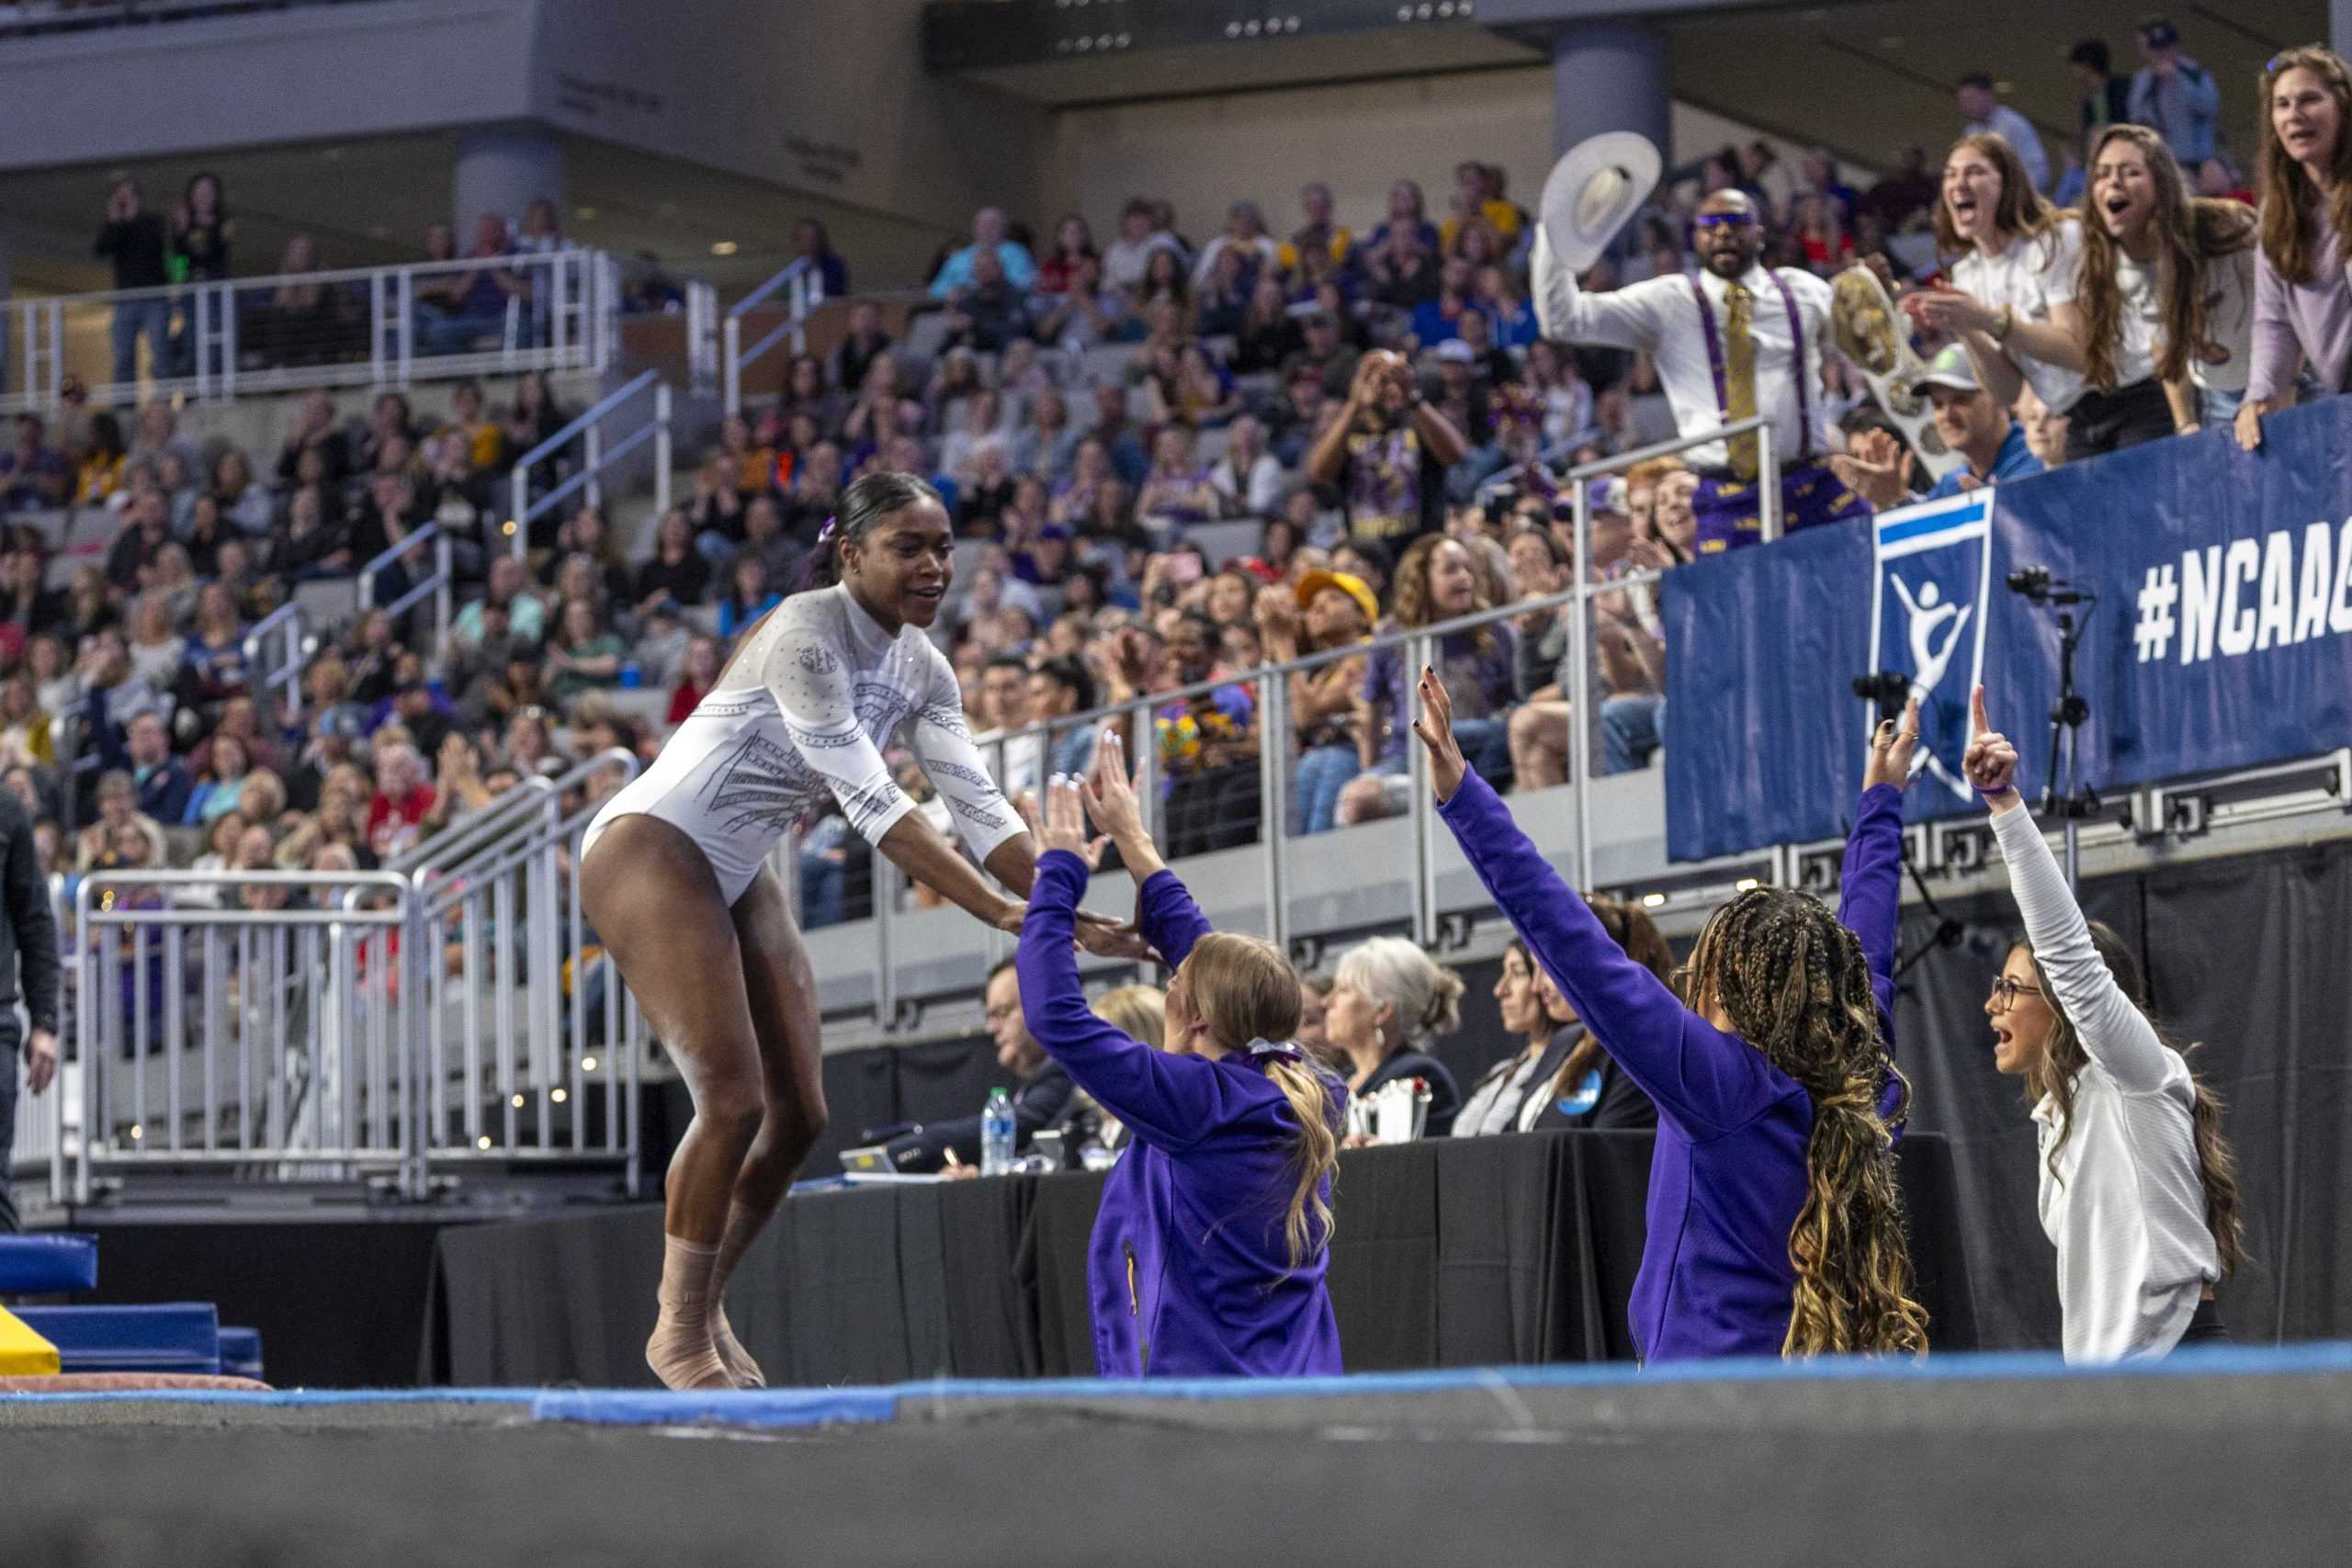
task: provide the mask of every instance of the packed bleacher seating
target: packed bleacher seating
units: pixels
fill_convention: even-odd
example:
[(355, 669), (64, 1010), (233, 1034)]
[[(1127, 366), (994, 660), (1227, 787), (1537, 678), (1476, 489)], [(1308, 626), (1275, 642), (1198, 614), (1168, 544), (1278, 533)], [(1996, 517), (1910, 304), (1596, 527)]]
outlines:
[[(626, 497), (543, 519), (518, 559), (503, 539), (505, 466), (560, 426), (569, 410), (544, 375), (407, 394), (299, 399), (276, 446), (191, 437), (165, 400), (101, 410), (74, 388), (53, 418), (22, 415), (0, 471), (9, 536), (0, 633), (7, 779), (57, 831), (62, 871), (122, 864), (130, 821), (150, 863), (373, 866), (527, 772), (554, 773), (611, 743), (648, 756), (722, 666), (731, 640), (792, 587), (843, 485), (876, 465), (928, 476), (969, 544), (952, 621), (952, 655), (976, 728), (1000, 733), (1168, 691), (1156, 720), (1170, 846), (1181, 852), (1254, 840), (1259, 812), (1260, 667), (1564, 592), (1577, 578), (1637, 580), (1595, 604), (1600, 743), (1582, 760), (1571, 739), (1566, 610), (1549, 604), (1441, 638), (1437, 659), (1485, 773), (1524, 788), (1649, 765), (1659, 748), (1664, 660), (1653, 574), (1693, 556), (1692, 470), (1670, 457), (1590, 482), (1591, 559), (1576, 562), (1566, 470), (1674, 434), (1656, 353), (1545, 340), (1532, 302), (1534, 221), (1493, 164), (1469, 159), (1440, 203), (1400, 178), (1381, 212), (1345, 213), (1309, 178), (1287, 216), (1244, 198), (1206, 235), (1147, 194), (1114, 213), (977, 214), (967, 239), (943, 247), (901, 342), (860, 301), (833, 353), (805, 355), (682, 458), (684, 499), (659, 518)], [(1992, 306), (1953, 291), (1968, 244), (1921, 152), (1862, 191), (1823, 152), (1791, 168), (1761, 141), (1725, 148), (1669, 176), (1582, 281), (1589, 294), (1691, 271), (1702, 205), (1737, 191), (1761, 220), (1762, 260), (1828, 276), (1858, 262), (1918, 297), (1903, 325), (1923, 356), (1951, 344), (2000, 351)], [(1393, 649), (1311, 668), (1288, 682), (1289, 829), (1308, 835), (1401, 807), (1403, 658)], [(260, 689), (245, 635), (306, 582), (345, 578), (430, 521), (453, 541), (460, 612), (441, 648), (422, 606), (329, 628), (289, 688)], [(99, 243), (128, 285), (232, 275), (226, 194), (202, 175), (165, 219), (119, 181)], [(486, 264), (427, 289), (418, 351), (448, 346), (519, 299), (524, 333), (546, 328), (529, 285), (490, 259), (562, 248), (552, 205), (483, 218), (465, 254)], [(1839, 477), (1881, 508), (1929, 488), (1858, 366), (1825, 345), (1821, 413), (1844, 439)], [(253, 310), (266, 363), (368, 351), (335, 336), (336, 289), (282, 283)], [(807, 823), (799, 857), (810, 923), (854, 917), (866, 904), (864, 844), (833, 818)], [(2017, 349), (2023, 445), (2050, 465), (2075, 449), (2027, 354)], [(184, 367), (185, 326), (143, 299), (119, 314), (115, 347)], [(372, 602), (391, 603), (431, 565), (424, 551), (378, 570)], [(2234, 189), (2236, 175), (2209, 144), (2190, 149), (2198, 190)], [(2214, 200), (2197, 218), (2232, 268), (2246, 254)], [(798, 244), (843, 289), (849, 271), (813, 222)], [(1005, 752), (1011, 781), (1035, 782), (1046, 743)], [(1994, 110), (1972, 77), (1958, 97), (1972, 122)], [(457, 236), (436, 227), (427, 254), (458, 261)], [(532, 476), (540, 490), (571, 471), (571, 453)], [(2001, 241), (2041, 231), (2030, 203)], [(1992, 449), (2012, 434), (1998, 409), (1985, 422)], [(2086, 112), (2085, 158), (2108, 143)]]

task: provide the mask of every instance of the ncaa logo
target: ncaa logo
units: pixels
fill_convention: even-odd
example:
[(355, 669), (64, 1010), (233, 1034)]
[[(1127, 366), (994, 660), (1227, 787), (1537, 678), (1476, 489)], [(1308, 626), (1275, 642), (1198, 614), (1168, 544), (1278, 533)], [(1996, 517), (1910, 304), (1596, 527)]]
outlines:
[(1959, 764), (1967, 741), (1969, 694), (1982, 679), (1985, 614), (1991, 578), (1991, 488), (1879, 514), (1874, 523), (1871, 670), (1899, 672), (1909, 680), (1909, 697), (1919, 704), (1920, 743), (1912, 766), (1915, 781), (1925, 775), (1962, 803), (1974, 800)]

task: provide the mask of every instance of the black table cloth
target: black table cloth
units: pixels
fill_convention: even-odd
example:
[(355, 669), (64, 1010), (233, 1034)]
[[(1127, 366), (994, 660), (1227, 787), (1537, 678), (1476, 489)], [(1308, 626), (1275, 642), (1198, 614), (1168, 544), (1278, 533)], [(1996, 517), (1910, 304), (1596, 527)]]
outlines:
[[(1433, 1142), (1343, 1153), (1337, 1179), (1330, 1286), (1347, 1368), (1356, 1371), (1631, 1358), (1626, 1304), (1642, 1251), (1650, 1134), (1564, 1132)], [(775, 1386), (884, 1382), (926, 1378), (1092, 1375), (1084, 1256), (1104, 1177), (1065, 1175), (797, 1193), (745, 1258), (729, 1290), (729, 1319)], [(642, 1385), (660, 1263), (661, 1210), (645, 1204), (549, 1219), (447, 1229), (439, 1237), (421, 1377), (455, 1383)], [(1919, 1288), (1938, 1348), (1973, 1348), (1977, 1343), (1975, 1307), (1960, 1255), (1951, 1154), (1939, 1138), (1914, 1134), (1903, 1144), (1902, 1172)]]

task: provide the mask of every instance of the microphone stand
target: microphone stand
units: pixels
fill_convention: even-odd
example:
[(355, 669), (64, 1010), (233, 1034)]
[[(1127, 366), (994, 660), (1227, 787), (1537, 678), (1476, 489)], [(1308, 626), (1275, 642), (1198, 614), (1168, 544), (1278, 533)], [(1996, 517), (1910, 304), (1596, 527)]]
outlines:
[[(2055, 611), (2060, 637), (2059, 661), (2060, 698), (2051, 709), (2050, 766), (2041, 807), (2045, 818), (2054, 813), (2064, 819), (2065, 876), (2071, 893), (2079, 889), (2079, 822), (2102, 809), (2097, 791), (2083, 783), (2079, 730), (2091, 713), (2089, 703), (2075, 688), (2075, 658), (2085, 629), (2098, 604), (2096, 593), (2079, 590), (2079, 599), (2088, 604), (2078, 625), (2074, 611), (2075, 595), (2052, 595), (2048, 603)], [(2066, 794), (2058, 794), (2062, 767), (2066, 782)]]

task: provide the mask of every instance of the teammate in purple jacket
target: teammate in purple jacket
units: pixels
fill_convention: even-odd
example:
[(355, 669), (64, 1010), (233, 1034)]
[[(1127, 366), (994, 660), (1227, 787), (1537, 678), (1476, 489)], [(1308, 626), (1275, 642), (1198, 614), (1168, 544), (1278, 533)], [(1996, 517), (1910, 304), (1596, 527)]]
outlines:
[[(1042, 850), (1015, 959), (1029, 1032), (1072, 1078), (1132, 1131), (1134, 1145), (1108, 1177), (1090, 1244), (1087, 1277), (1099, 1371), (1105, 1376), (1332, 1375), (1343, 1370), (1328, 1283), (1331, 1177), (1347, 1091), (1295, 1045), (1301, 988), (1288, 959), (1262, 939), (1214, 932), (1145, 833), (1115, 729), (1104, 733), (1089, 779), (1052, 781), (1041, 818), (1035, 800), (1021, 803)], [(1081, 989), (1072, 949), (1074, 912), (1106, 840), (1088, 838), (1089, 816), (1138, 881), (1138, 924), (1173, 972), (1165, 996), (1167, 1049), (1152, 1050), (1093, 1013)]]
[[(1911, 1270), (1887, 1122), (1878, 1108), (1894, 1073), (1879, 1012), (1886, 1001), (1862, 942), (1815, 900), (1788, 888), (1759, 888), (1739, 895), (1709, 920), (1694, 947), (1683, 999), (1623, 952), (1463, 758), (1452, 734), (1450, 704), (1441, 682), (1425, 671), (1416, 730), (1430, 751), (1441, 812), (1492, 897), (1548, 974), (1660, 1113), (1646, 1208), (1646, 1239), (1630, 1304), (1633, 1331), (1642, 1359), (1927, 1348), (1925, 1312), (1908, 1296)], [(1887, 817), (1899, 824), (1899, 795), (1917, 739), (1916, 712), (1875, 735), (1857, 832), (1874, 874)], [(1865, 875), (1858, 891), (1891, 956), (1893, 878)]]

